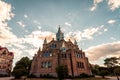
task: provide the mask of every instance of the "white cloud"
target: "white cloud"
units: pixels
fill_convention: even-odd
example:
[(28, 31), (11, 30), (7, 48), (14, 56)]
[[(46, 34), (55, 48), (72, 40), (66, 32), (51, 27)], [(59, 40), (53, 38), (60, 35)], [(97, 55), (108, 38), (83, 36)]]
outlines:
[(65, 21), (65, 25), (68, 26), (72, 26), (70, 23), (66, 22)]
[(115, 20), (109, 20), (108, 22), (109, 24), (113, 24), (117, 21)]
[(109, 30), (108, 29), (104, 29), (105, 32)]
[(37, 48), (42, 47), (43, 41), (45, 38), (46, 38), (48, 42), (52, 40), (52, 38), (55, 38), (55, 34), (51, 32), (47, 31), (42, 31), (44, 32), (40, 31), (33, 31), (30, 35), (26, 35), (24, 39), (24, 42), (32, 45)]
[(114, 9), (120, 8), (120, 0), (108, 0), (108, 5), (109, 5), (111, 10), (116, 10)]
[(33, 23), (37, 25), (40, 25), (40, 22), (36, 20), (34, 20)]
[(112, 37), (109, 38), (112, 40), (116, 40), (116, 38)]
[[(100, 34), (99, 33), (103, 28), (104, 25), (99, 26), (101, 27), (93, 28), (88, 28), (82, 31), (83, 32), (80, 31), (70, 32), (67, 34), (66, 35), (65, 39), (68, 40), (69, 39), (73, 40), (76, 39), (77, 41), (84, 40), (90, 40), (94, 38), (92, 37), (96, 34)], [(102, 32), (101, 33), (102, 35)]]
[(27, 26), (21, 21), (18, 21), (17, 24), (22, 27), (23, 27)]
[(115, 42), (103, 44), (96, 46), (91, 47), (85, 50), (86, 53), (88, 57), (91, 62), (98, 61), (102, 58), (104, 58), (105, 60), (106, 57), (117, 56), (117, 58), (119, 54), (120, 56), (120, 41), (116, 42)]
[(2, 21), (5, 22), (7, 20), (11, 20), (11, 19), (14, 15), (11, 11), (11, 5), (7, 3), (5, 3), (5, 2), (0, 0), (0, 25)]
[(28, 17), (25, 13), (24, 18), (28, 18)]
[(90, 10), (91, 11), (92, 11), (96, 10), (97, 6), (98, 5), (95, 5), (91, 7)]
[(94, 3), (92, 7), (91, 6), (90, 11), (92, 11), (96, 10), (98, 4), (104, 1), (102, 0), (94, 0), (94, 2), (92, 3)]
[[(16, 34), (15, 36), (11, 31), (11, 28), (7, 25), (7, 21), (11, 20), (12, 17), (14, 17), (14, 15), (11, 11), (11, 5), (5, 2), (0, 0), (0, 45), (5, 45), (5, 43), (14, 41), (17, 40), (12, 38), (16, 38)], [(12, 41), (12, 39), (13, 39), (13, 40)]]
[(93, 36), (96, 32), (97, 33), (100, 28), (99, 27), (95, 28), (85, 29), (83, 33), (82, 32), (82, 37), (89, 39), (93, 39), (92, 35)]

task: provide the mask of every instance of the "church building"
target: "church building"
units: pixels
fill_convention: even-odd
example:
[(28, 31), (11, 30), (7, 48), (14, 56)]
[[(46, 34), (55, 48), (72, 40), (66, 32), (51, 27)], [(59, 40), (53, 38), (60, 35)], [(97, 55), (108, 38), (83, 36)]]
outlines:
[(40, 48), (37, 53), (37, 54), (34, 55), (33, 60), (31, 66), (30, 74), (31, 74), (35, 75), (39, 77), (41, 75), (46, 75), (48, 74), (53, 76), (57, 76), (55, 68), (59, 65), (62, 65), (67, 66), (68, 70), (68, 74), (71, 76), (77, 76), (83, 73), (90, 75), (91, 75), (90, 65), (88, 59), (85, 55), (85, 54), (86, 53), (79, 49), (79, 48), (77, 44), (76, 39), (73, 44), (71, 40), (67, 41), (64, 40), (64, 34), (61, 30), (59, 26), (58, 32), (56, 34), (56, 40), (54, 40), (54, 38), (49, 42), (48, 43), (46, 37), (43, 44), (43, 46), (42, 51)]

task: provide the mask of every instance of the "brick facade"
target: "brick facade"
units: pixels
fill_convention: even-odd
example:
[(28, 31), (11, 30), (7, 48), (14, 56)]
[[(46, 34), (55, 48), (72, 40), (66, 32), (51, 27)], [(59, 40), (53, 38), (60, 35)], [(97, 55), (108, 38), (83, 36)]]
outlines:
[(14, 55), (11, 51), (10, 53), (6, 47), (1, 47), (0, 45), (0, 74), (7, 75), (9, 75), (11, 71), (12, 67), (13, 57), (14, 59)]
[(44, 40), (43, 49), (41, 50), (39, 49), (37, 53), (37, 54), (34, 55), (31, 67), (30, 74), (34, 74), (34, 75), (38, 76), (42, 75), (47, 74), (55, 76), (57, 76), (55, 69), (58, 65), (64, 65), (68, 67), (68, 71), (69, 75), (73, 76), (77, 76), (81, 74), (81, 73), (85, 73), (91, 75), (90, 65), (89, 64), (88, 59), (85, 55), (85, 53), (81, 50), (79, 48), (77, 44), (76, 39), (73, 44), (69, 39), (69, 41), (65, 41), (64, 38), (64, 36), (62, 32), (59, 27), (58, 31), (56, 35), (56, 40), (53, 39), (53, 40), (48, 43), (47, 44), (47, 39)]

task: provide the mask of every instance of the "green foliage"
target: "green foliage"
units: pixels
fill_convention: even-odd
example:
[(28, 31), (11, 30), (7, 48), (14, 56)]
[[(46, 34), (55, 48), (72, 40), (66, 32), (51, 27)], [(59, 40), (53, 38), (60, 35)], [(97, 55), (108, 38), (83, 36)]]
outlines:
[(73, 77), (76, 78), (90, 78), (95, 76), (93, 75), (89, 75), (85, 73), (82, 73), (78, 76)]
[(30, 74), (26, 77), (31, 78), (35, 78), (37, 77), (33, 74)]
[(105, 76), (109, 74), (110, 73), (106, 70), (101, 70), (100, 72), (99, 70), (99, 75), (103, 77), (104, 79)]
[(109, 57), (111, 58), (107, 58), (103, 61), (105, 62), (104, 65), (106, 65), (108, 67), (114, 67), (119, 64), (118, 62), (119, 58), (115, 57)]
[(67, 66), (59, 65), (60, 66), (56, 67), (56, 72), (58, 76), (59, 79), (61, 80), (68, 77), (68, 70)]
[(9, 75), (5, 74), (0, 74), (0, 77), (9, 77)]
[(117, 68), (120, 64), (119, 62), (120, 58), (119, 56), (119, 58), (115, 57), (109, 57), (111, 58), (107, 58), (103, 61), (105, 62), (104, 65), (106, 65), (111, 73), (112, 74), (114, 74), (117, 78), (117, 80), (119, 80), (118, 74), (119, 76), (119, 70), (120, 72), (119, 68)]
[(31, 62), (32, 62), (28, 57), (24, 57), (20, 59), (16, 64), (13, 70), (12, 75), (16, 77), (16, 78), (20, 78), (22, 76), (28, 76), (29, 75), (29, 71), (31, 66)]
[(114, 69), (114, 73), (116, 73), (116, 75), (120, 75), (120, 67), (118, 67)]
[(99, 65), (95, 65), (94, 68), (93, 66), (91, 70), (93, 75), (97, 75), (99, 71), (100, 66)]
[(40, 74), (40, 78), (56, 78), (54, 76), (47, 74), (43, 74), (45, 75)]

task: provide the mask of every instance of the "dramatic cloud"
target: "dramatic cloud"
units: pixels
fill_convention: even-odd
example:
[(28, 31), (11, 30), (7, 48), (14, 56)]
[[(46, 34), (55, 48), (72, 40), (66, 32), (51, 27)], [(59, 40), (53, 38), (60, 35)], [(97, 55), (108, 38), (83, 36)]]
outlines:
[[(11, 11), (11, 5), (5, 2), (0, 0), (0, 45), (5, 45), (5, 43), (15, 41), (16, 40), (16, 35), (15, 35), (11, 32), (11, 28), (7, 25), (7, 21), (11, 20), (12, 17), (14, 17), (14, 15)], [(15, 39), (13, 39), (14, 37)]]
[(11, 5), (7, 3), (5, 3), (5, 2), (0, 0), (0, 25), (2, 22), (3, 20), (3, 22), (7, 20), (11, 20), (11, 19), (14, 15), (11, 11)]
[(93, 36), (98, 33), (98, 35), (100, 31), (102, 34), (101, 30), (103, 30), (103, 26), (105, 25), (101, 25), (100, 27), (94, 28), (88, 28), (84, 30), (83, 31), (83, 32), (80, 31), (70, 32), (67, 34), (66, 35), (65, 39), (68, 40), (69, 39), (73, 40), (76, 39), (77, 41), (84, 40), (89, 39), (87, 40), (93, 39)]
[(113, 24), (117, 21), (115, 20), (109, 20), (108, 22), (109, 24)]
[(66, 22), (65, 21), (65, 25), (68, 26), (72, 26), (70, 23)]
[(54, 37), (55, 39), (55, 34), (51, 32), (45, 31), (41, 32), (43, 31), (33, 31), (30, 35), (26, 35), (24, 39), (24, 42), (27, 43), (28, 43), (34, 46), (35, 47), (40, 48), (38, 47), (42, 47), (43, 42), (45, 38), (46, 38), (48, 42), (52, 40)]
[(23, 27), (27, 26), (21, 21), (18, 21), (17, 24), (22, 27)]
[(108, 5), (109, 5), (111, 10), (116, 10), (114, 9), (120, 8), (120, 0), (108, 0)]
[(85, 51), (91, 62), (92, 61), (96, 61), (101, 59), (102, 58), (106, 59), (104, 58), (109, 57), (115, 56), (120, 57), (117, 55), (120, 55), (120, 41), (117, 42), (109, 43), (103, 44), (96, 46), (91, 47), (86, 50)]
[(92, 11), (96, 10), (98, 4), (102, 2), (104, 0), (94, 0), (94, 4), (93, 5), (90, 9), (90, 11)]

